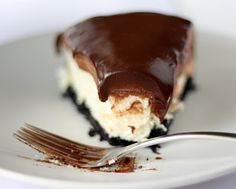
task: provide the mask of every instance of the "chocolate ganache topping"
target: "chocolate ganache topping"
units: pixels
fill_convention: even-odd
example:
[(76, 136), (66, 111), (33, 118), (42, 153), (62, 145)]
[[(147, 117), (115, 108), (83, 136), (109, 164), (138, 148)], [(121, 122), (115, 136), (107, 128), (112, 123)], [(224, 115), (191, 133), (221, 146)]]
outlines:
[(137, 95), (149, 98), (153, 111), (162, 121), (168, 109), (173, 96), (173, 93), (177, 78), (181, 72), (181, 68), (185, 62), (191, 43), (192, 24), (187, 20), (177, 17), (154, 13), (140, 12), (131, 13), (108, 16), (95, 17), (84, 21), (70, 28), (58, 36), (57, 41), (57, 47), (64, 46), (72, 52), (75, 59), (81, 68), (91, 73), (97, 85), (99, 97), (101, 101), (106, 101), (109, 95), (125, 96), (130, 95)]

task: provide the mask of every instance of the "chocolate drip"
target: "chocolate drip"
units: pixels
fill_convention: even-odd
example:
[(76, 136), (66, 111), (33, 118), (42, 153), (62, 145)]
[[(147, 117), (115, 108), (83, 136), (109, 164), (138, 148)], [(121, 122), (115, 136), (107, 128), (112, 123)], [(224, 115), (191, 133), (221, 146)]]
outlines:
[(138, 12), (140, 13), (132, 13), (109, 16), (95, 17), (84, 21), (70, 28), (58, 37), (57, 44), (58, 49), (62, 45), (71, 50), (77, 62), (81, 68), (91, 73), (97, 85), (98, 89), (99, 97), (101, 101), (106, 101), (109, 95), (125, 96), (131, 94), (148, 97), (150, 99), (152, 110), (161, 120), (163, 120), (172, 99), (177, 77), (181, 73), (181, 69), (191, 49), (192, 43), (192, 26), (190, 22), (181, 18), (154, 13)]

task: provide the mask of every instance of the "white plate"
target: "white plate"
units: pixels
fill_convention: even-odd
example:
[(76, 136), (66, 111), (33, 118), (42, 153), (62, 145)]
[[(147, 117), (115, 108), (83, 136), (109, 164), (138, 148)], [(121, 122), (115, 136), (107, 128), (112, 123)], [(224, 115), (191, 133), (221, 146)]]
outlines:
[[(88, 138), (87, 133), (89, 126), (85, 119), (77, 113), (70, 102), (60, 96), (54, 71), (63, 60), (57, 57), (53, 51), (53, 45), (54, 35), (43, 36), (27, 39), (4, 46), (0, 48), (0, 123), (1, 127), (0, 138), (0, 171), (1, 175), (9, 177), (36, 185), (60, 188), (112, 188), (128, 188), (132, 187), (141, 188), (148, 187), (167, 188), (201, 182), (229, 173), (236, 170), (236, 154), (235, 150), (236, 144), (228, 142), (191, 140), (165, 144), (160, 151), (164, 159), (155, 161), (155, 156), (148, 148), (138, 152), (139, 162), (144, 168), (133, 173), (112, 173), (90, 172), (67, 167), (41, 163), (21, 158), (16, 155), (22, 155), (36, 158), (41, 157), (37, 152), (15, 140), (12, 135), (24, 122), (28, 122), (48, 130), (76, 140), (100, 146), (106, 145), (106, 143), (99, 142), (98, 138)], [(187, 98), (185, 111), (178, 114), (171, 128), (171, 132), (201, 130), (236, 132), (236, 103), (235, 99), (236, 93), (236, 70), (236, 45), (232, 39), (214, 34), (200, 33), (197, 38), (196, 78), (198, 89)], [(145, 170), (149, 168), (155, 168), (158, 170)], [(145, 161), (148, 156), (150, 161)]]

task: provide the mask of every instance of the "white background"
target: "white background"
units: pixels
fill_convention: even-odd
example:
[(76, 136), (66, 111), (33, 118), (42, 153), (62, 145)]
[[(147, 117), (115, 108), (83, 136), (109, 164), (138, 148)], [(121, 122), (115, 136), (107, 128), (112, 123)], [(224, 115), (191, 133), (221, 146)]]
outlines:
[[(86, 17), (98, 14), (105, 14), (129, 11), (134, 10), (138, 10), (161, 11), (185, 16), (194, 21), (197, 30), (202, 30), (211, 31), (236, 38), (236, 1), (232, 0), (179, 0), (97, 0), (16, 0), (0, 0), (0, 44), (2, 44), (22, 38), (43, 33), (61, 30), (70, 25)], [(224, 189), (222, 188), (232, 189), (236, 189), (236, 173), (210, 181), (192, 186), (185, 187), (185, 189)], [(30, 189), (35, 187), (4, 178), (0, 178), (0, 184), (1, 188), (9, 188)]]

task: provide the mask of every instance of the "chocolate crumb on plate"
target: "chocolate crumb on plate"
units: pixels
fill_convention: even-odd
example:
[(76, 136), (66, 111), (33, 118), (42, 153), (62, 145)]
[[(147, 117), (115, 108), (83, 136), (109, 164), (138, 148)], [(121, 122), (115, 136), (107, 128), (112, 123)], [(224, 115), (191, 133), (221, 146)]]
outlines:
[(155, 159), (157, 160), (159, 160), (164, 159), (160, 156), (156, 156)]

